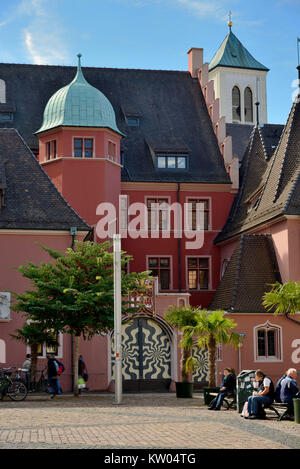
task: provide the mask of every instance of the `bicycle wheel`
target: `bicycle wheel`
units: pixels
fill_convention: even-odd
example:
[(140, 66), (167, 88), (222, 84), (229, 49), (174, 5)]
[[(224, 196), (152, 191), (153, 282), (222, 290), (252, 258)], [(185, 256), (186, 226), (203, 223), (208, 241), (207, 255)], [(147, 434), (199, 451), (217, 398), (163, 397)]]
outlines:
[(14, 381), (8, 386), (7, 393), (7, 394), (11, 400), (16, 401), (21, 401), (25, 400), (28, 391), (24, 383), (16, 381)]

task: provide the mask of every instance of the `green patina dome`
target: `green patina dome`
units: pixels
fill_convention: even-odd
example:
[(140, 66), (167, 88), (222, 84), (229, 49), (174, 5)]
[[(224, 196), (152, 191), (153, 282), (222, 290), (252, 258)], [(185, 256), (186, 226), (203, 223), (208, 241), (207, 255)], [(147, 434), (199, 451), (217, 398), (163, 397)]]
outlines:
[(72, 82), (68, 85), (58, 90), (49, 100), (44, 110), (43, 123), (41, 127), (36, 133), (38, 133), (60, 126), (93, 127), (103, 127), (108, 128), (122, 135), (117, 126), (114, 110), (110, 102), (105, 95), (86, 81), (82, 72), (80, 60), (81, 54), (78, 54), (78, 67), (76, 75)]

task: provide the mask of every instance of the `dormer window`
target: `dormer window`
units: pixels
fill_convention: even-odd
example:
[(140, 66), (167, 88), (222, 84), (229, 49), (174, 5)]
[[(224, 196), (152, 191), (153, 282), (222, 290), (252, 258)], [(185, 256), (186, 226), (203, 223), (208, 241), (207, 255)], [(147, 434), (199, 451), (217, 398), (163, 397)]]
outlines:
[(130, 116), (126, 117), (126, 122), (128, 126), (134, 127), (138, 127), (139, 125), (139, 119), (140, 118), (131, 116), (129, 117)]
[(77, 158), (92, 158), (93, 156), (93, 139), (89, 138), (74, 138), (74, 156)]
[(186, 169), (187, 167), (187, 157), (182, 155), (161, 155), (157, 156), (157, 168), (160, 169)]

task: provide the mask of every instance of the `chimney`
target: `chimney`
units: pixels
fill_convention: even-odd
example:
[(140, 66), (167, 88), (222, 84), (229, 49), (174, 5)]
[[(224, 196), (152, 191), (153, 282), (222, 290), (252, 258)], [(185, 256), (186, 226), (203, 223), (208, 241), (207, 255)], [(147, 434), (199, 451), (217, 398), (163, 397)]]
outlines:
[(193, 78), (197, 78), (198, 74), (197, 73), (203, 64), (203, 48), (192, 48), (187, 52), (188, 56), (188, 70)]

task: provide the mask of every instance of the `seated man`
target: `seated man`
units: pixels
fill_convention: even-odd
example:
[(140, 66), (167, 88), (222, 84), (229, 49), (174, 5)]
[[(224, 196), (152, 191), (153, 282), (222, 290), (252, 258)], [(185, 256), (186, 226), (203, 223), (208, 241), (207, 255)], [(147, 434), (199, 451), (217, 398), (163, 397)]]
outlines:
[(274, 399), (274, 386), (272, 380), (265, 375), (261, 370), (256, 370), (255, 375), (255, 380), (257, 383), (257, 391), (253, 391), (253, 395), (248, 398), (248, 409), (244, 416), (246, 418), (253, 419), (260, 418), (259, 415), (261, 407), (261, 404), (266, 404), (264, 405), (270, 406)]
[(286, 371), (281, 377), (276, 384), (275, 390), (275, 394), (274, 396), (275, 402), (280, 403), (281, 403), (280, 394), (281, 388), (281, 384), (282, 382), (287, 376), (288, 371)]
[(288, 409), (288, 413), (292, 416), (294, 412), (293, 403), (293, 398), (297, 397), (299, 390), (297, 387), (296, 378), (297, 380), (297, 373), (296, 369), (292, 368), (290, 368), (287, 372), (287, 376), (281, 381), (280, 398), (281, 402), (289, 405)]
[(233, 369), (225, 368), (224, 371), (224, 375), (222, 383), (220, 389), (220, 391), (210, 404), (208, 411), (209, 410), (216, 410), (216, 411), (220, 410), (222, 404), (225, 397), (229, 395), (234, 395), (236, 387), (236, 377)]

